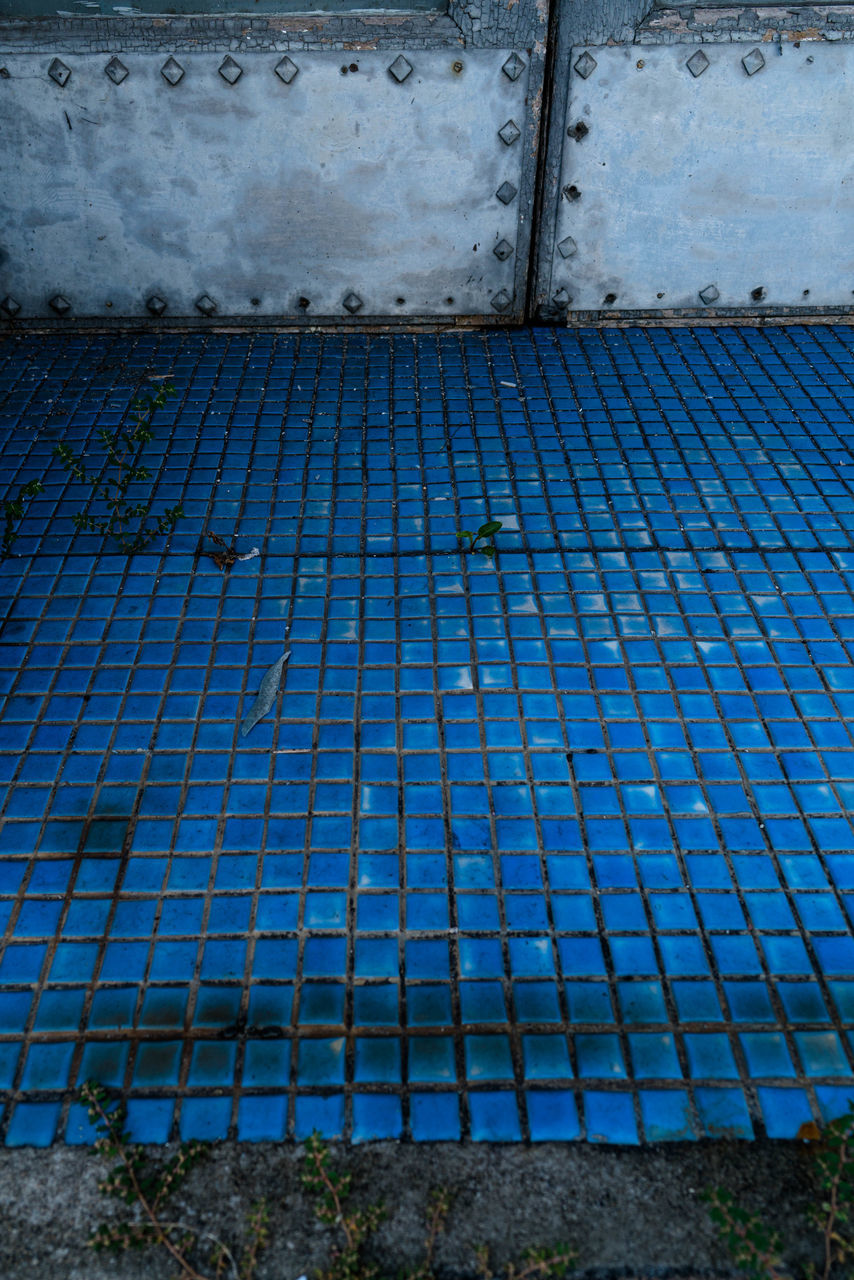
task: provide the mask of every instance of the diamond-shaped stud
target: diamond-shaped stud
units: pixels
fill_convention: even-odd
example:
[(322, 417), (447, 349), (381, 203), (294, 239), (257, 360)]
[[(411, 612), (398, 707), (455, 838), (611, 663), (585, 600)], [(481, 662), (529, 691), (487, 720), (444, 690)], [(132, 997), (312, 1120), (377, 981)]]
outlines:
[(115, 85), (121, 84), (124, 79), (128, 76), (129, 71), (118, 58), (114, 56), (106, 65), (104, 69), (105, 73)]
[(243, 73), (243, 69), (230, 55), (226, 55), (218, 70), (221, 77), (228, 83), (232, 85), (236, 83)]
[(505, 124), (497, 133), (506, 146), (510, 146), (521, 136), (521, 132), (514, 120), (510, 119)]
[(513, 251), (513, 247), (506, 239), (501, 239), (494, 247), (493, 252), (500, 261), (504, 261), (512, 255)]
[(290, 84), (298, 73), (299, 69), (295, 63), (287, 56), (283, 56), (274, 69), (276, 75), (286, 84)]
[(564, 259), (571, 257), (577, 253), (578, 245), (570, 235), (558, 243), (557, 247), (560, 254)]
[(752, 76), (761, 70), (765, 65), (765, 59), (762, 53), (758, 48), (754, 48), (746, 56), (741, 59), (744, 69), (748, 76)]
[(173, 86), (177, 85), (183, 77), (185, 73), (183, 67), (177, 62), (175, 58), (170, 56), (161, 69), (161, 74), (168, 83)]
[(555, 292), (552, 298), (552, 302), (558, 307), (563, 308), (568, 307), (572, 301), (572, 297), (565, 288), (562, 287)]
[(501, 185), (496, 192), (496, 196), (503, 204), (508, 205), (514, 200), (517, 194), (517, 189), (510, 183), (506, 181)]
[(499, 312), (505, 312), (512, 302), (512, 298), (505, 290), (501, 290), (493, 296), (491, 300), (491, 304), (494, 309)]
[(152, 314), (158, 316), (163, 314), (167, 307), (166, 301), (158, 295), (154, 294), (147, 299), (145, 304), (148, 311)]
[(0, 302), (0, 310), (10, 318), (15, 316), (21, 310), (20, 303), (10, 295), (6, 295)]
[(51, 79), (61, 87), (64, 87), (71, 75), (71, 69), (58, 58), (54, 58), (49, 67), (48, 74)]
[(712, 284), (699, 291), (699, 296), (705, 305), (709, 305), (717, 300), (720, 297), (719, 290)]
[(710, 64), (709, 59), (702, 50), (697, 50), (687, 61), (685, 64), (693, 77), (696, 78), (703, 74)]
[(71, 309), (71, 302), (61, 294), (57, 294), (50, 298), (48, 304), (55, 313), (61, 316), (67, 314)]
[(351, 291), (347, 294), (343, 300), (343, 306), (350, 314), (354, 314), (358, 312), (363, 305), (363, 301), (358, 295)]
[(209, 316), (215, 313), (217, 309), (217, 304), (209, 295), (203, 294), (196, 300), (195, 305), (197, 309), (203, 314)]
[(595, 59), (586, 51), (579, 56), (574, 65), (574, 69), (581, 78), (586, 79), (591, 75), (598, 65)]
[(526, 64), (519, 56), (516, 52), (513, 52), (502, 67), (502, 71), (510, 80), (515, 82), (526, 68)]
[(404, 82), (414, 69), (407, 59), (401, 53), (389, 67), (388, 70), (392, 77), (399, 83)]

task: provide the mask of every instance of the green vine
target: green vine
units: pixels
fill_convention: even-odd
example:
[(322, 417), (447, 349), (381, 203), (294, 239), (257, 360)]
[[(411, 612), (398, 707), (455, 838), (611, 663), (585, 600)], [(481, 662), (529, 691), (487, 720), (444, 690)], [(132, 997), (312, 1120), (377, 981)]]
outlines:
[[(98, 439), (106, 455), (106, 461), (99, 470), (87, 469), (82, 457), (75, 454), (66, 443), (57, 444), (53, 451), (73, 478), (90, 487), (93, 493), (84, 509), (73, 516), (73, 523), (79, 531), (97, 532), (109, 536), (128, 554), (140, 551), (156, 536), (169, 533), (184, 513), (180, 505), (165, 509), (152, 526), (145, 524), (151, 504), (129, 502), (127, 496), (131, 485), (149, 480), (152, 474), (141, 460), (144, 448), (153, 438), (152, 422), (155, 413), (164, 407), (168, 398), (177, 394), (174, 385), (165, 381), (156, 391), (142, 393), (135, 398), (130, 407), (131, 421), (114, 431), (104, 428), (98, 432)], [(106, 517), (96, 516), (90, 509), (92, 503), (99, 501), (108, 509)], [(134, 532), (133, 527), (138, 520), (143, 522)]]

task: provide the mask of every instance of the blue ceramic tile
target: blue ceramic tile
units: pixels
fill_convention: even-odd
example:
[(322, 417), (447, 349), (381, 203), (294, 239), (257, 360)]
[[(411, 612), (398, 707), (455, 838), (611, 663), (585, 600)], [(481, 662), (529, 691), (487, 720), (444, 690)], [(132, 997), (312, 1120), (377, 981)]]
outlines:
[(460, 1135), (459, 1103), (456, 1095), (450, 1094), (413, 1092), (410, 1096), (410, 1120), (413, 1138), (417, 1141), (456, 1140)]
[(592, 1091), (583, 1094), (584, 1113), (587, 1139), (592, 1142), (636, 1145), (639, 1140), (633, 1109), (631, 1096), (627, 1094)]
[(813, 1117), (808, 1099), (803, 1090), (798, 1088), (777, 1088), (769, 1086), (759, 1086), (756, 1090), (766, 1131), (770, 1138), (795, 1138), (802, 1124), (812, 1121)]
[(539, 1091), (531, 1088), (526, 1095), (528, 1116), (532, 1141), (568, 1141), (576, 1139), (581, 1135), (576, 1100), (572, 1093), (562, 1090)]
[[(757, 1078), (765, 1128), (776, 1136), (813, 1095), (825, 1116), (844, 1110), (850, 1043), (839, 1020), (854, 1017), (853, 747), (849, 522), (843, 488), (823, 478), (820, 505), (791, 467), (842, 451), (840, 399), (852, 373), (847, 329), (739, 330), (547, 331), (371, 339), (326, 337), (321, 376), (316, 336), (264, 335), (247, 344), (201, 334), (181, 340), (181, 365), (197, 418), (221, 373), (212, 438), (190, 464), (188, 408), (158, 416), (163, 489), (199, 521), (218, 475), (231, 490), (215, 509), (267, 550), (226, 577), (192, 560), (199, 530), (177, 527), (166, 559), (157, 543), (119, 575), (61, 511), (47, 531), (21, 529), (31, 559), (2, 568), (18, 634), (0, 670), (7, 711), (0, 748), (1, 1016), (25, 1048), (24, 1073), (65, 1091), (78, 1038), (91, 1031), (81, 1064), (119, 1081), (134, 1019), (173, 1038), (138, 1044), (132, 1082), (167, 1089), (187, 1079), (178, 1127), (257, 1140), (346, 1131), (356, 1141), (402, 1133), (401, 1067), (407, 1064), (412, 1136), (609, 1140), (752, 1134), (738, 1068)], [(469, 560), (463, 577), (452, 524), (435, 500), (452, 496), (503, 518), (498, 567)], [(235, 741), (239, 702), (280, 654), (286, 629), (292, 649), (281, 713)], [(745, 419), (768, 460), (752, 464), (717, 377), (723, 364), (755, 388)], [(370, 430), (363, 493), (362, 409), (388, 414), (387, 359), (406, 381), (394, 435)], [(163, 1141), (171, 1134), (174, 1102), (142, 1098), (131, 1103), (138, 1136)], [(26, 1098), (11, 1115), (9, 1140), (51, 1141), (55, 1117)], [(121, 421), (88, 387), (102, 360), (94, 351), (75, 355), (74, 387), (106, 424)], [(482, 418), (477, 466), (471, 427), (443, 436), (448, 405), (468, 413), (470, 385)], [(207, 1037), (245, 1024), (244, 1094), (233, 1108), (234, 1041)], [(0, 372), (10, 406), (41, 364), (15, 357)], [(219, 454), (226, 419), (254, 458), (249, 495), (245, 468)], [(535, 369), (551, 395), (512, 399), (499, 386)], [(293, 1009), (300, 1028), (293, 1113), (285, 1106)], [(48, 986), (36, 997), (31, 1028), (67, 1039), (29, 1045), (29, 1009), (49, 955)], [(64, 341), (48, 334), (26, 340), (54, 368)], [(571, 1094), (564, 1018), (574, 1025), (579, 1095)], [(352, 1017), (359, 1034), (349, 1062), (332, 1033)], [(679, 1088), (679, 1035), (693, 1089), (694, 1119)], [(337, 386), (345, 357), (358, 400), (339, 408)], [(514, 1066), (536, 1082), (520, 1111), (511, 1083)], [(477, 1085), (461, 1111), (453, 1088), (462, 1064)], [(302, 493), (306, 415), (313, 413), (310, 487)], [(569, 465), (579, 478), (582, 519), (563, 493)], [(17, 470), (21, 443), (13, 426), (0, 451)], [(151, 349), (172, 368), (176, 339), (162, 334)], [(785, 407), (773, 400), (781, 366), (788, 380)], [(343, 1084), (355, 1070), (358, 1087), (345, 1111)], [(712, 449), (717, 479), (691, 450)], [(85, 1140), (74, 1109), (66, 1140)], [(606, 1077), (626, 1093), (588, 1088)], [(487, 421), (498, 396), (503, 429)], [(357, 559), (363, 527), (371, 556)], [(563, 412), (581, 406), (583, 429)], [(210, 1087), (225, 1091), (205, 1113)]]
[(239, 1141), (281, 1141), (285, 1135), (287, 1119), (287, 1097), (268, 1097), (243, 1096), (238, 1106), (237, 1137)]
[(694, 1136), (694, 1129), (691, 1119), (688, 1095), (680, 1090), (641, 1090), (639, 1095), (642, 1120), (646, 1139), (650, 1142), (687, 1140)]
[(187, 1097), (182, 1103), (179, 1129), (182, 1140), (197, 1139), (204, 1141), (214, 1141), (223, 1140), (228, 1134), (231, 1110), (231, 1099), (216, 1097)]
[(307, 1095), (296, 1097), (294, 1108), (294, 1135), (299, 1140), (304, 1140), (316, 1131), (323, 1137), (329, 1139), (341, 1138), (344, 1126), (345, 1104), (344, 1095), (318, 1096)]
[(468, 1096), (471, 1118), (471, 1135), (474, 1141), (506, 1142), (519, 1140), (522, 1136), (515, 1094), (511, 1092), (470, 1092)]

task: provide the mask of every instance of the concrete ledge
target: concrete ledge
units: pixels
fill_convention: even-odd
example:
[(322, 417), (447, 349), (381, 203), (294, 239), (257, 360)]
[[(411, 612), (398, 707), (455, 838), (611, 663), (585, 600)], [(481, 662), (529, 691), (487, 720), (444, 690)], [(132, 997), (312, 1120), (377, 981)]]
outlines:
[[(376, 1238), (375, 1256), (389, 1276), (420, 1261), (425, 1228), (424, 1208), (431, 1188), (445, 1185), (455, 1198), (436, 1256), (436, 1273), (449, 1278), (474, 1274), (474, 1247), (487, 1243), (496, 1274), (529, 1247), (566, 1242), (578, 1250), (578, 1273), (603, 1280), (609, 1277), (729, 1276), (735, 1273), (727, 1254), (717, 1245), (700, 1192), (708, 1186), (726, 1186), (752, 1211), (761, 1211), (785, 1238), (787, 1262), (800, 1263), (815, 1255), (803, 1213), (814, 1197), (811, 1151), (801, 1143), (685, 1143), (643, 1149), (545, 1144), (534, 1147), (375, 1144), (335, 1150), (336, 1159), (353, 1172), (353, 1203), (385, 1202), (389, 1216)], [(175, 1272), (165, 1252), (155, 1250), (116, 1258), (93, 1255), (84, 1244), (92, 1229), (113, 1214), (112, 1204), (96, 1190), (106, 1165), (82, 1148), (0, 1151), (0, 1273), (8, 1280), (143, 1280), (165, 1280)], [(231, 1245), (237, 1243), (251, 1203), (266, 1196), (271, 1212), (271, 1244), (262, 1256), (257, 1280), (296, 1280), (327, 1264), (330, 1233), (314, 1218), (313, 1203), (299, 1191), (300, 1148), (226, 1143), (213, 1148), (211, 1159), (189, 1176), (185, 1194), (172, 1203), (175, 1218), (213, 1230)]]

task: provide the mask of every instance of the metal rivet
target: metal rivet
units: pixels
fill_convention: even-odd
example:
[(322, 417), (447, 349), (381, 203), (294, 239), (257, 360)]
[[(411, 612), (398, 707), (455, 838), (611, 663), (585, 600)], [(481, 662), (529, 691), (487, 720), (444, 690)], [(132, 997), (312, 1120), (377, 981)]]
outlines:
[(510, 119), (502, 127), (497, 133), (506, 146), (510, 146), (521, 136), (521, 132), (514, 120)]
[(567, 135), (575, 140), (580, 142), (589, 133), (589, 129), (584, 121), (578, 121), (575, 125), (567, 129)]
[(765, 288), (760, 286), (751, 290), (750, 297), (755, 302), (760, 302), (765, 298), (766, 294)]
[(510, 183), (506, 181), (498, 188), (496, 194), (497, 198), (505, 205), (509, 205), (515, 198), (517, 194), (517, 189)]
[(0, 66), (0, 78), (5, 79), (9, 79), (11, 74), (8, 69), (8, 68), (4, 66)]
[(164, 313), (167, 307), (166, 301), (158, 295), (154, 294), (147, 299), (145, 304), (147, 309), (151, 314), (159, 316)]
[(198, 310), (203, 314), (208, 316), (214, 314), (217, 309), (217, 305), (213, 299), (207, 294), (203, 294), (196, 300), (195, 305)]
[(558, 243), (557, 247), (559, 252), (564, 259), (571, 257), (577, 253), (578, 245), (570, 235)]
[(299, 67), (287, 56), (283, 56), (274, 69), (276, 75), (286, 84), (290, 84), (298, 73)]
[(699, 291), (699, 296), (704, 304), (709, 305), (717, 300), (720, 296), (719, 291), (714, 284), (710, 285)]
[(240, 66), (230, 55), (226, 55), (218, 70), (219, 74), (225, 81), (231, 85), (235, 84), (243, 74), (243, 70)]
[(104, 68), (105, 73), (111, 80), (116, 85), (120, 84), (128, 76), (129, 71), (118, 58), (114, 56)]
[(413, 70), (412, 66), (401, 53), (388, 68), (389, 73), (399, 84), (406, 80)]
[(617, 299), (617, 295), (614, 293), (609, 293), (605, 295), (603, 300), (604, 304), (609, 306), (613, 304)]
[(512, 255), (513, 251), (513, 246), (507, 241), (502, 238), (494, 247), (493, 251), (495, 255), (500, 261), (504, 261)]
[(512, 298), (505, 290), (501, 290), (491, 298), (491, 306), (498, 312), (505, 312), (512, 302)]
[(11, 295), (6, 295), (0, 302), (0, 310), (10, 317), (14, 317), (21, 309), (20, 304)]
[(464, 65), (462, 61), (455, 61), (452, 65), (452, 71), (458, 75), (462, 73), (464, 69)]
[(591, 75), (598, 65), (596, 61), (586, 50), (577, 60), (574, 65), (574, 69), (581, 78), (586, 79)]
[(310, 301), (306, 296), (301, 296), (298, 300), (298, 305), (301, 310), (305, 310), (310, 306)]
[(178, 84), (185, 74), (183, 67), (171, 55), (161, 69), (161, 75), (169, 84), (174, 86)]
[(61, 294), (57, 294), (50, 299), (48, 304), (54, 312), (60, 315), (65, 315), (71, 310), (71, 302)]
[(343, 300), (343, 306), (350, 314), (354, 314), (360, 310), (363, 305), (362, 299), (352, 291), (347, 294)]
[(576, 201), (580, 199), (582, 194), (576, 185), (569, 185), (563, 188), (563, 195), (570, 201)]
[(559, 307), (568, 307), (572, 301), (572, 297), (565, 288), (561, 288), (552, 296), (552, 302)]
[(702, 50), (697, 50), (687, 61), (685, 65), (693, 77), (697, 78), (707, 69), (710, 64), (709, 60)]
[(765, 60), (763, 55), (758, 48), (754, 48), (746, 56), (741, 59), (742, 65), (748, 76), (752, 76), (761, 70), (765, 65)]
[(516, 52), (513, 52), (502, 67), (502, 71), (510, 80), (515, 82), (525, 69), (527, 64), (522, 60)]
[(71, 75), (71, 70), (58, 58), (54, 58), (48, 70), (48, 74), (51, 79), (61, 87), (64, 87)]

